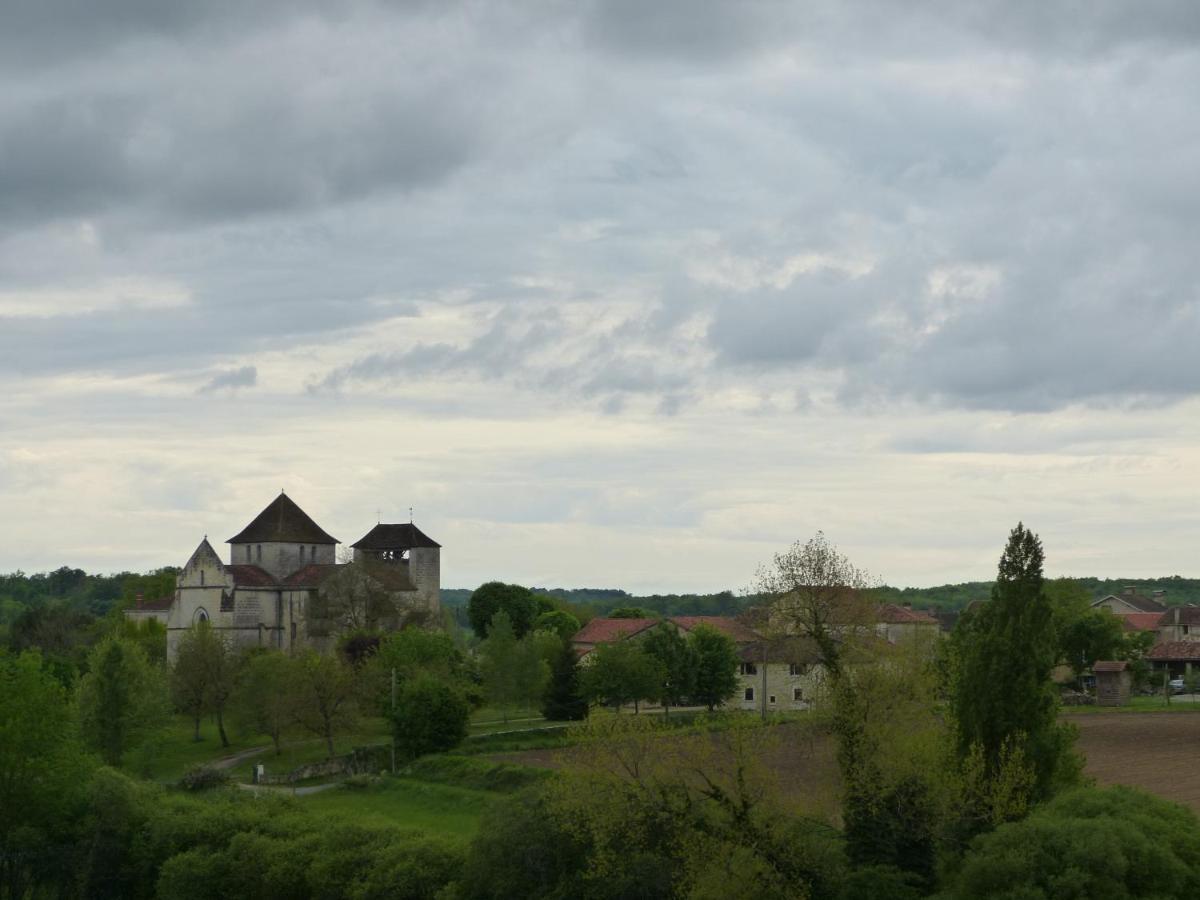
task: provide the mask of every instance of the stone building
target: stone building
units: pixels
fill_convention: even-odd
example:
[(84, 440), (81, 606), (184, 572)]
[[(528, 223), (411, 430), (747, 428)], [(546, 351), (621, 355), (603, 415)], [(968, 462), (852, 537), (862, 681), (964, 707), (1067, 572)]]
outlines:
[[(305, 646), (327, 649), (342, 622), (353, 621), (355, 603), (372, 603), (400, 613), (410, 611), (436, 615), (440, 599), (440, 546), (412, 524), (377, 524), (354, 545), (354, 564), (337, 563), (337, 542), (283, 492), (229, 541), (229, 562), (224, 562), (205, 536), (180, 572), (167, 613), (168, 657), (172, 658), (179, 639), (188, 628), (205, 619), (240, 647), (264, 646), (285, 650)], [(372, 621), (386, 626), (389, 621), (376, 615)], [(136, 609), (126, 614), (140, 615)]]

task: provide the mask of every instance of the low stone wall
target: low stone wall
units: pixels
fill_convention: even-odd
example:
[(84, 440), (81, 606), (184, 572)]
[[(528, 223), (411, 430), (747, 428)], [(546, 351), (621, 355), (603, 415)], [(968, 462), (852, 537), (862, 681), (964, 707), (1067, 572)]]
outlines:
[(280, 774), (272, 774), (264, 769), (264, 773), (255, 779), (258, 784), (292, 784), (314, 778), (348, 775), (364, 773), (376, 773), (390, 768), (390, 743), (356, 748), (349, 754), (298, 767), (286, 773)]

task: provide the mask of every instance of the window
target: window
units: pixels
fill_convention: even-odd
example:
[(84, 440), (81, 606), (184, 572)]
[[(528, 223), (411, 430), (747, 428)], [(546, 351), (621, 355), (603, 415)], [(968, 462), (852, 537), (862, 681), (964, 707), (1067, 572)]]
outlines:
[(310, 548), (310, 560), (315, 562), (317, 550), (317, 548), (315, 545)]
[(742, 675), (748, 675), (752, 676), (757, 674), (757, 667), (755, 663), (751, 662), (743, 662), (740, 666), (740, 671)]
[(197, 623), (209, 621), (209, 616), (206, 610), (202, 607), (196, 611), (194, 618), (194, 623)]
[(261, 545), (256, 545), (256, 561), (261, 563), (262, 555), (262, 549)]
[(774, 695), (770, 695), (769, 698), (769, 704), (772, 705), (776, 705), (776, 696)]
[(201, 569), (199, 575), (200, 573), (200, 585), (203, 586), (205, 585), (205, 573), (203, 569)]
[(789, 676), (796, 677), (805, 675), (805, 667), (803, 664), (791, 663), (789, 666)]
[(246, 545), (246, 562), (248, 563), (252, 562), (252, 549), (250, 545)]
[(755, 698), (754, 689), (753, 687), (747, 687), (744, 692), (744, 699), (747, 701), (754, 701)]
[(800, 688), (793, 688), (793, 702), (803, 702), (804, 700), (803, 690)]
[(302, 565), (304, 563), (305, 551), (305, 546), (301, 545), (299, 549), (299, 558)]
[(1190, 626), (1185, 624), (1181, 628), (1182, 634), (1185, 635), (1189, 634)]

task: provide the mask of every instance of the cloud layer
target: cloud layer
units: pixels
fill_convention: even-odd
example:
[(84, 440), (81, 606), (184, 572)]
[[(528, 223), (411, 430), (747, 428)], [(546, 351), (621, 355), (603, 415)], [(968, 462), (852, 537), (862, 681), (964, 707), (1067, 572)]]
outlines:
[[(357, 495), (328, 471), (315, 423), (341, 422), (378, 454), (361, 477), (408, 480), (424, 422), (461, 422), (453, 447), (580, 416), (585, 429), (647, 428), (659, 452), (689, 458), (685, 481), (658, 494), (631, 450), (628, 485), (576, 471), (539, 503), (476, 486), (457, 494), (453, 455), (393, 489), (463, 513), (478, 499), (496, 528), (533, 521), (579, 534), (632, 517), (684, 559), (693, 541), (719, 541), (720, 501), (698, 503), (690, 485), (748, 480), (733, 451), (693, 457), (678, 443), (766, 428), (765, 439), (809, 449), (809, 429), (842, 428), (862, 440), (807, 461), (836, 482), (861, 466), (895, 466), (919, 482), (914, 455), (1078, 456), (1044, 420), (1138, 426), (1161, 435), (1200, 395), (1200, 263), (1193, 234), (1200, 215), (1199, 14), (1194, 3), (940, 3), (632, 2), (440, 3), (345, 0), (334, 3), (87, 4), (17, 2), (0, 37), (0, 329), (0, 498), (21, 505), (39, 483), (65, 497), (73, 477), (46, 469), (104, 421), (119, 429), (130, 455), (149, 460), (183, 428), (250, 429), (260, 442), (238, 441), (240, 463), (282, 485), (282, 436), (298, 441), (296, 469), (347, 504)], [(173, 490), (130, 484), (134, 509), (176, 504), (189, 518), (261, 500), (226, 482), (220, 499), (193, 486), (222, 476), (214, 459), (174, 449)], [(552, 427), (531, 468), (551, 467), (570, 444)], [(800, 535), (771, 516), (750, 554)], [(1088, 446), (1089, 459), (1161, 453), (1151, 436), (1136, 450)], [(55, 551), (22, 549), (9, 565), (57, 565)], [(151, 553), (180, 555), (184, 525)], [(735, 581), (741, 563), (711, 574), (714, 588)], [(380, 436), (406, 421), (403, 451)], [(79, 549), (74, 558), (118, 564), (113, 557)], [(953, 516), (954, 497), (927, 500)], [(115, 467), (91, 474), (123, 484)], [(584, 565), (559, 579), (595, 577)], [(918, 569), (884, 577), (928, 580)], [(464, 552), (486, 556), (472, 535)], [(1176, 462), (1193, 448), (1173, 442)], [(482, 561), (462, 577), (487, 576)]]

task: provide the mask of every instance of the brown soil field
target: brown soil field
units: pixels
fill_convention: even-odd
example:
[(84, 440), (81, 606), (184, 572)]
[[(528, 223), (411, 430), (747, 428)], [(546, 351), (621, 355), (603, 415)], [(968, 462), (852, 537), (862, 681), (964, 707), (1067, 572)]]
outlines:
[[(1077, 748), (1086, 757), (1085, 773), (1102, 785), (1120, 784), (1137, 787), (1200, 812), (1200, 713), (1120, 713), (1063, 716), (1079, 729)], [(837, 815), (838, 774), (830, 737), (795, 724), (779, 726), (779, 740), (766, 750), (768, 762), (778, 779), (781, 792), (791, 802), (810, 811), (822, 811), (831, 818)], [(572, 750), (535, 750), (496, 755), (492, 758), (527, 765), (557, 768), (570, 764)]]
[(1200, 812), (1200, 715), (1189, 713), (1147, 712), (1063, 716), (1079, 728), (1078, 748), (1086, 758), (1085, 772), (1101, 785), (1120, 784), (1137, 787)]

